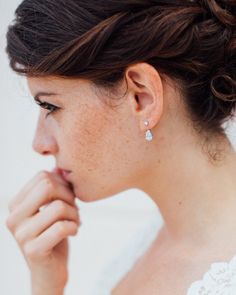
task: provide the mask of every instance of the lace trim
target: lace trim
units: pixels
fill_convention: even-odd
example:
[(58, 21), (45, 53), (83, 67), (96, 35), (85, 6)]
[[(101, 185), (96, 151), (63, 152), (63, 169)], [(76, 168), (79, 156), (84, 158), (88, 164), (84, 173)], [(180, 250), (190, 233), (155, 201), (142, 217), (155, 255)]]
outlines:
[(220, 262), (212, 263), (209, 270), (205, 274), (202, 279), (197, 281), (193, 282), (188, 290), (187, 295), (236, 295), (236, 254), (229, 263), (224, 262)]

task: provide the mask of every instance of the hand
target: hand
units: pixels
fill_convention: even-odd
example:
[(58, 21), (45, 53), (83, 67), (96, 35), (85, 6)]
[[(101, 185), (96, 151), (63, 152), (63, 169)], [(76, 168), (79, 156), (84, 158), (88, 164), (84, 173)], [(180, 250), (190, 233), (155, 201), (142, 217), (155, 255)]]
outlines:
[(52, 172), (42, 171), (37, 174), (33, 179), (29, 181), (9, 204), (8, 208), (10, 213), (6, 221), (6, 225), (13, 235), (17, 242), (24, 256), (30, 270), (33, 294), (59, 294), (58, 290), (63, 290), (68, 280), (68, 268), (67, 270), (69, 248), (68, 241), (68, 236), (75, 236), (81, 223), (78, 212), (79, 210), (75, 202), (75, 197), (70, 185), (62, 177), (55, 168)]

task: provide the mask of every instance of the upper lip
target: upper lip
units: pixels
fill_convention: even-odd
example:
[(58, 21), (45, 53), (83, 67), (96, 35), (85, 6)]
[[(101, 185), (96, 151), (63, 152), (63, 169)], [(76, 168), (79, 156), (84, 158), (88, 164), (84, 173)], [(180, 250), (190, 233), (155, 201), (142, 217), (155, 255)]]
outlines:
[(70, 170), (62, 169), (64, 168), (56, 167), (60, 170), (59, 171), (72, 172)]
[(56, 166), (56, 169), (60, 171), (60, 172), (63, 171), (67, 172), (71, 172), (71, 171), (63, 168), (59, 166)]

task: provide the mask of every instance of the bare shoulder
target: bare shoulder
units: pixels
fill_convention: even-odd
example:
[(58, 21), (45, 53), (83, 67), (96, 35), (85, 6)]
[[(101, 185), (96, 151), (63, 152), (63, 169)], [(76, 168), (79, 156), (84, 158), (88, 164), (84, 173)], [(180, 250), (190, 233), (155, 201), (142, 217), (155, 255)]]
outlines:
[(131, 288), (131, 282), (129, 278), (130, 276), (130, 271), (129, 274), (127, 274), (124, 278), (120, 280), (116, 286), (112, 289), (111, 294), (112, 295), (126, 295), (130, 294), (129, 289), (130, 286)]
[(130, 292), (135, 293), (136, 288), (137, 284), (136, 285), (137, 280), (141, 285), (143, 282), (142, 271), (139, 270), (143, 269), (144, 263), (145, 260), (149, 251), (147, 251), (140, 257), (139, 257), (130, 270), (122, 277), (111, 291), (111, 295), (129, 295), (132, 293)]
[(200, 249), (196, 246), (188, 247), (184, 244), (177, 247), (174, 244), (170, 251), (160, 251), (167, 248), (166, 243), (162, 243), (161, 239), (158, 240), (159, 243), (153, 243), (153, 247), (150, 247), (146, 253), (136, 262), (132, 268), (117, 284), (111, 291), (111, 295), (131, 295), (129, 294), (141, 295), (145, 294), (152, 295), (160, 294), (171, 295), (180, 295), (185, 294), (192, 283), (203, 277), (203, 276), (210, 267), (212, 263), (219, 261), (229, 261), (236, 253), (236, 239), (232, 240), (231, 236), (231, 243), (227, 243), (230, 239), (228, 236), (219, 243), (220, 239), (216, 239), (215, 243), (210, 242)]
[(123, 293), (122, 289), (119, 284), (111, 291), (111, 295), (124, 295), (124, 291)]
[[(162, 239), (163, 233), (163, 228), (160, 228), (155, 238), (151, 243), (144, 253), (138, 258), (128, 273), (127, 273), (122, 277), (111, 291), (111, 295), (130, 295), (131, 293), (136, 294), (140, 294), (141, 290), (145, 292), (143, 294), (147, 293), (147, 286), (149, 285), (147, 277), (147, 273), (149, 278), (150, 270), (152, 270), (150, 259), (153, 260), (153, 252), (155, 248), (155, 244)], [(145, 286), (145, 290), (144, 291), (144, 286)]]
[(119, 283), (115, 286), (116, 287), (112, 289), (111, 294), (112, 295), (122, 295), (123, 294), (122, 291), (121, 284)]
[(148, 285), (146, 274), (148, 273), (143, 270), (148, 270), (147, 267), (147, 258), (150, 250), (149, 248), (149, 251), (145, 252), (134, 264), (130, 271), (123, 276), (118, 282), (112, 290), (110, 295), (130, 295), (131, 293), (136, 294), (141, 294), (139, 293), (142, 289), (144, 292), (143, 287)]

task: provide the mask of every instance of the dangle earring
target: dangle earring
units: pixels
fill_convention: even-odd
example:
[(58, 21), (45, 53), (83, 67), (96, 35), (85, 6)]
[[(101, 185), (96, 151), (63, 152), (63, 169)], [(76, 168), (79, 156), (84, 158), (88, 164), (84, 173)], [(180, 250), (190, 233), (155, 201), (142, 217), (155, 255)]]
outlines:
[[(147, 141), (152, 141), (153, 139), (153, 135), (150, 129), (146, 131), (145, 138)], [(149, 121), (147, 120), (144, 121), (145, 126), (148, 126), (149, 125)]]

